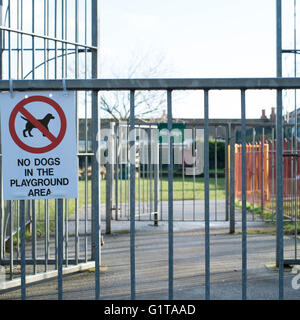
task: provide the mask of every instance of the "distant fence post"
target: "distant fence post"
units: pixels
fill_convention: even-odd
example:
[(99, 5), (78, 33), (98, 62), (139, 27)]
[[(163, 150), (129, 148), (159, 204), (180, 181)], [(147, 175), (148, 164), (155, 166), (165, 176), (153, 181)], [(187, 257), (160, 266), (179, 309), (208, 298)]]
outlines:
[(115, 131), (114, 127), (114, 123), (110, 123), (110, 137), (108, 137), (107, 143), (108, 151), (108, 155), (106, 167), (106, 234), (110, 234), (111, 232), (112, 207), (113, 199), (113, 186), (114, 176), (113, 172), (114, 164), (113, 165), (114, 159), (114, 131)]
[(264, 198), (265, 192), (264, 187), (265, 183), (264, 178), (264, 173), (265, 169), (264, 162), (264, 142), (265, 138), (264, 137), (264, 128), (262, 128), (261, 145), (261, 171), (260, 169), (261, 175), (261, 207), (263, 217), (264, 215)]
[(229, 232), (234, 234), (235, 230), (235, 127), (230, 123), (229, 123), (230, 143), (230, 219), (229, 224), (230, 229)]
[(229, 221), (229, 178), (228, 180), (229, 172), (228, 154), (229, 138), (229, 126), (226, 126), (226, 130), (225, 145), (225, 188), (226, 192), (225, 203), (225, 220), (228, 221)]
[(151, 136), (152, 139), (151, 142), (153, 145), (153, 149), (154, 153), (153, 155), (154, 165), (154, 225), (158, 226), (159, 214), (159, 204), (158, 206), (159, 200), (159, 152), (158, 129), (156, 129), (151, 132), (155, 132), (154, 136), (155, 137)]

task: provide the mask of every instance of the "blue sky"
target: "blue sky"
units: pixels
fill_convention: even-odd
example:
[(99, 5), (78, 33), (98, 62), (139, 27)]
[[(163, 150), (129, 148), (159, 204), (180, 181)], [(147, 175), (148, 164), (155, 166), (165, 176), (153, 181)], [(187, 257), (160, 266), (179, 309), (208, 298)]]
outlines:
[[(272, 77), (276, 75), (275, 54), (276, 36), (275, 19), (275, 0), (150, 0), (102, 0), (101, 5), (101, 37), (100, 46), (102, 54), (102, 77), (112, 77), (111, 70), (117, 68), (120, 76), (126, 76), (126, 72), (134, 54), (139, 55), (162, 56), (169, 72), (156, 75), (163, 77), (201, 78), (212, 77)], [(210, 116), (215, 118), (240, 117), (240, 111), (239, 106), (240, 100), (238, 92), (211, 92), (211, 100)], [(182, 97), (174, 100), (174, 116), (183, 117), (199, 117), (203, 116), (202, 108), (203, 104), (202, 93), (174, 94)], [(262, 107), (269, 114), (276, 101), (274, 93), (263, 91), (247, 92), (247, 117), (254, 118), (260, 116)], [(292, 8), (293, 0), (284, 0), (284, 47), (293, 47), (293, 31)], [(284, 65), (288, 65), (289, 59), (284, 59)]]

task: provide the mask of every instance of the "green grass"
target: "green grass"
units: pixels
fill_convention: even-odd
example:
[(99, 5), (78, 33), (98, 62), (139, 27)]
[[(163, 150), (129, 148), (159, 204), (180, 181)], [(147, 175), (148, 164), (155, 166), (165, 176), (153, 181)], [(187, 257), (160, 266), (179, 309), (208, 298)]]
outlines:
[[(193, 191), (195, 186), (195, 200), (204, 200), (204, 178), (195, 178), (195, 185), (194, 184), (193, 177), (185, 177), (183, 184), (182, 177), (174, 177), (173, 182), (173, 200), (194, 200), (194, 193)], [(149, 190), (149, 198), (150, 196), (150, 181), (142, 179), (136, 179), (135, 185), (136, 193), (136, 201), (139, 201), (139, 193), (141, 198), (141, 201), (143, 201), (143, 190), (145, 197), (145, 201), (150, 201), (147, 197), (147, 190)], [(168, 177), (163, 177), (159, 184), (159, 196), (160, 200), (164, 201), (168, 200)], [(119, 202), (125, 202), (126, 198), (128, 202), (128, 196), (129, 180), (118, 180), (121, 185), (122, 193), (121, 193), (119, 185)], [(225, 199), (225, 178), (218, 178), (217, 191), (217, 199)], [(213, 198), (215, 197), (215, 182), (214, 178), (210, 178), (210, 197)], [(106, 181), (101, 181), (101, 203), (105, 203), (105, 191)], [(154, 199), (154, 184), (152, 180), (152, 199)], [(124, 192), (127, 187), (127, 193)]]
[[(173, 184), (173, 200), (192, 200), (194, 197), (194, 191), (193, 193), (194, 184), (193, 177), (185, 177), (184, 185), (182, 181), (182, 177), (174, 177)], [(37, 234), (44, 237), (45, 231), (45, 209), (44, 200), (36, 201), (37, 230)], [(141, 179), (136, 179), (136, 201), (139, 201), (139, 193), (140, 191), (141, 201), (143, 201), (143, 187), (145, 197), (144, 201), (149, 201), (149, 195), (147, 199), (147, 188), (150, 195), (150, 181)], [(128, 193), (130, 181), (128, 180), (119, 180), (119, 204), (128, 201), (129, 197)], [(204, 200), (204, 178), (200, 177), (195, 178), (195, 200)], [(53, 199), (48, 200), (49, 208), (49, 224), (50, 232), (53, 232), (55, 227), (55, 200)], [(78, 186), (79, 195), (78, 200), (78, 207), (81, 208), (85, 206), (85, 194), (86, 190), (85, 181), (80, 180)], [(161, 182), (158, 184), (162, 191), (159, 192), (159, 198), (162, 194), (162, 201), (168, 201), (168, 181), (167, 177), (163, 177)], [(225, 199), (225, 178), (218, 178), (217, 193), (217, 199)], [(101, 203), (105, 204), (106, 192), (106, 181), (102, 180), (100, 185), (101, 197)], [(68, 205), (68, 216), (72, 215), (75, 211), (75, 199), (71, 199), (67, 201)], [(215, 182), (214, 178), (210, 178), (210, 197), (215, 198)], [(87, 187), (87, 203), (91, 204), (91, 180), (88, 180)], [(154, 184), (152, 180), (152, 199), (154, 199)], [(114, 188), (112, 192), (116, 192)]]
[[(184, 184), (181, 177), (174, 177), (173, 184), (173, 201), (180, 200), (194, 200), (194, 188), (193, 177), (185, 177)], [(204, 178), (196, 178), (195, 187), (195, 200), (204, 200)], [(217, 199), (225, 199), (225, 178), (218, 178), (217, 183)], [(162, 182), (162, 201), (168, 201), (168, 179), (163, 177)], [(214, 178), (210, 178), (209, 183), (210, 194), (209, 192), (210, 199), (215, 197), (215, 182)]]
[[(246, 206), (247, 211), (251, 214), (254, 212), (254, 214), (259, 216), (265, 220), (268, 220), (271, 224), (275, 225), (276, 223), (276, 214), (274, 211), (274, 215), (273, 219), (274, 219), (272, 222), (272, 211), (271, 211), (267, 209), (262, 210), (260, 206), (252, 205), (254, 204), (247, 203)], [(289, 235), (294, 235), (295, 233), (295, 222), (293, 221), (284, 221), (283, 224), (283, 230), (284, 234)], [(235, 203), (237, 207), (242, 208), (242, 201), (236, 201)], [(297, 225), (297, 234), (300, 234), (300, 222), (297, 222), (296, 227)]]
[[(295, 233), (295, 222), (291, 221), (285, 221), (284, 224), (284, 234), (290, 235), (294, 235)], [(300, 222), (297, 222), (297, 233), (299, 236), (300, 232)]]

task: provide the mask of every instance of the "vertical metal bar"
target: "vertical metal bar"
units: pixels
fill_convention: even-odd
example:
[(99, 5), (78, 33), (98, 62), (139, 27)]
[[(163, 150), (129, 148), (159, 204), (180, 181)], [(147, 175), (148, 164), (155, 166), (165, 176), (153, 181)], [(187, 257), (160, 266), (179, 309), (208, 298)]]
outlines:
[[(294, 162), (295, 158), (293, 157), (289, 157), (288, 162), (289, 160), (290, 176), (290, 216), (292, 219), (292, 215), (294, 211), (294, 180), (293, 173), (294, 175)], [(294, 146), (294, 142), (293, 135), (290, 139), (290, 143), (288, 145), (288, 150), (291, 154), (296, 152), (295, 151)]]
[(58, 269), (58, 201), (59, 200), (55, 199), (55, 269)]
[[(8, 31), (8, 78), (11, 79), (11, 67), (12, 63), (11, 54), (11, 33), (12, 32)], [(11, 1), (9, 0), (8, 4), (9, 6), (8, 25), (10, 29), (11, 27)]]
[[(35, 79), (35, 37), (33, 34), (32, 39), (32, 79)], [(35, 31), (35, 0), (32, 0), (32, 32), (34, 35)]]
[(141, 129), (139, 125), (139, 137), (138, 148), (139, 152), (138, 163), (138, 196), (139, 214), (139, 220), (141, 220), (141, 193), (140, 176), (141, 166), (140, 162), (141, 156), (141, 141), (140, 143), (141, 137)]
[(207, 89), (204, 92), (204, 159), (205, 157), (204, 166), (205, 193), (205, 299), (208, 300), (210, 299), (210, 214), (209, 209), (210, 211), (209, 204), (209, 94)]
[(265, 192), (264, 187), (265, 182), (264, 179), (264, 174), (265, 170), (264, 161), (265, 157), (264, 153), (265, 135), (264, 126), (262, 129), (262, 130), (261, 149), (262, 147), (261, 154), (261, 169), (262, 167), (261, 174), (262, 187), (261, 194), (261, 207), (263, 219), (264, 219), (264, 199)]
[(254, 213), (255, 211), (255, 191), (256, 193), (255, 186), (255, 164), (256, 152), (255, 137), (256, 131), (255, 133), (255, 128), (253, 128), (252, 133), (252, 204), (253, 202), (252, 218), (253, 222), (255, 219)]
[(130, 217), (127, 216), (127, 196), (128, 187), (127, 184), (129, 174), (128, 169), (128, 124), (126, 124), (126, 152), (125, 156), (126, 156), (125, 175), (125, 183), (124, 187), (125, 199), (125, 218), (126, 216), (128, 217), (128, 220), (130, 220)]
[(235, 231), (235, 129), (231, 123), (229, 124), (230, 136), (230, 233), (234, 233)]
[(136, 153), (135, 148), (135, 108), (134, 95), (135, 93), (133, 89), (130, 92), (130, 150), (130, 263), (131, 269), (130, 267), (131, 273), (131, 299), (134, 300), (135, 298), (135, 239), (135, 168)]
[(63, 199), (58, 199), (57, 201), (58, 229), (58, 246), (57, 250), (58, 252), (57, 256), (58, 260), (58, 300), (62, 300), (63, 298), (63, 278), (62, 280), (63, 272), (63, 222)]
[[(282, 123), (282, 90), (277, 90), (277, 100), (276, 123), (276, 183), (276, 203), (277, 213), (276, 217), (277, 222), (276, 226), (277, 230), (276, 263), (279, 268), (279, 299), (283, 299), (284, 297), (283, 261), (284, 257), (283, 250), (283, 162), (282, 164), (283, 156), (283, 146)], [(276, 64), (277, 76), (278, 78), (282, 77), (282, 0), (276, 0), (276, 58), (277, 66)]]
[[(101, 201), (100, 178), (99, 174), (100, 166), (100, 114), (98, 108), (98, 94), (95, 90), (92, 93), (92, 108), (93, 130), (93, 149), (94, 155), (92, 159), (92, 217), (94, 229), (94, 235), (92, 247), (92, 256), (95, 260), (95, 299), (98, 300), (100, 299), (100, 273), (101, 251), (100, 241), (101, 237), (101, 224), (100, 205)], [(94, 0), (92, 8), (97, 9), (97, 2), (99, 1)]]
[[(159, 206), (158, 201), (159, 203), (159, 149), (158, 136), (159, 135), (155, 134), (152, 143), (154, 146), (154, 214), (156, 214), (156, 221), (158, 220)], [(157, 134), (158, 130), (156, 129), (155, 129)]]
[(63, 278), (62, 280), (63, 274), (63, 224), (63, 199), (58, 199), (57, 202), (57, 210), (58, 220), (57, 218), (58, 224), (58, 246), (57, 250), (58, 254), (57, 253), (58, 265), (58, 300), (62, 300), (63, 298)]
[(110, 234), (111, 232), (111, 220), (112, 216), (113, 190), (113, 170), (114, 148), (114, 123), (110, 123), (110, 132), (111, 132), (110, 136), (107, 141), (108, 145), (108, 161), (106, 165), (106, 234)]
[(215, 167), (215, 221), (217, 221), (217, 127), (215, 127), (215, 153), (214, 157)]
[(116, 222), (118, 220), (119, 202), (119, 191), (118, 187), (119, 183), (119, 150), (118, 152), (120, 144), (121, 146), (119, 139), (119, 126), (117, 123), (115, 126), (115, 162), (116, 160), (115, 167), (115, 218)]
[[(142, 166), (143, 178), (142, 180), (143, 184), (142, 190), (143, 192), (142, 191), (143, 195), (143, 214), (145, 214), (145, 162), (146, 162), (145, 160)], [(145, 155), (145, 143), (143, 143), (143, 151)], [(146, 160), (146, 155), (145, 158)]]
[[(64, 7), (64, 0), (61, 0), (61, 39), (63, 40), (65, 39), (64, 28), (64, 14), (65, 16)], [(64, 78), (64, 65), (65, 55), (64, 44), (65, 43), (61, 42), (61, 78)], [(85, 102), (86, 104), (86, 100), (85, 98)]]
[[(23, 79), (24, 69), (24, 65), (23, 60), (24, 60), (23, 43), (23, 34), (21, 34), (21, 79)], [(23, 0), (21, 0), (21, 30), (23, 30)]]
[(152, 187), (153, 179), (153, 171), (152, 154), (152, 143), (151, 139), (152, 137), (151, 132), (152, 134), (152, 129), (150, 125), (149, 132), (149, 165), (150, 171), (149, 169), (149, 174), (150, 182), (149, 180), (150, 194), (150, 221), (153, 213), (153, 185)]
[[(20, 251), (20, 226), (19, 209), (19, 204), (17, 200), (16, 202), (16, 208), (17, 214), (16, 218), (17, 222), (17, 258), (19, 261)], [(1, 228), (0, 231), (1, 232), (2, 232)], [(1, 256), (0, 259), (1, 261)], [(0, 218), (1, 220), (1, 216)]]
[[(68, 1), (65, 1), (65, 38), (67, 41), (68, 37)], [(65, 74), (64, 78), (68, 78), (68, 44), (65, 44)]]
[[(106, 211), (106, 234), (111, 234), (111, 191), (110, 193), (111, 188), (110, 184), (111, 178), (111, 165), (108, 160), (106, 167), (106, 203), (105, 207)], [(108, 148), (110, 151), (111, 153), (110, 146)]]
[[(298, 250), (298, 229), (297, 231), (298, 219), (297, 215), (298, 209), (298, 199), (297, 194), (298, 196), (297, 177), (297, 169), (298, 165), (297, 164), (297, 159), (298, 158), (294, 157), (295, 165), (295, 171), (294, 176), (295, 184), (294, 188), (295, 198), (295, 203), (294, 208), (295, 206), (294, 219), (294, 256), (295, 260), (297, 259), (298, 255), (297, 256)], [(298, 152), (298, 142), (296, 139), (296, 152)], [(297, 130), (297, 125), (296, 127), (296, 132)]]
[(68, 264), (68, 243), (69, 239), (68, 238), (68, 220), (69, 208), (68, 203), (69, 203), (68, 199), (65, 199), (65, 265), (67, 268)]
[(127, 217), (127, 218), (129, 222), (131, 217), (130, 214), (130, 169), (131, 171), (130, 164), (130, 143), (129, 139), (130, 129), (130, 119), (129, 119), (126, 124), (126, 171), (125, 190), (124, 188), (125, 194), (125, 200), (126, 198), (125, 207), (125, 213)]
[(149, 206), (150, 198), (151, 189), (150, 186), (150, 181), (151, 177), (150, 177), (151, 157), (151, 153), (150, 148), (151, 150), (150, 143), (150, 130), (151, 129), (147, 128), (148, 141), (147, 148), (148, 155), (147, 170), (146, 174), (147, 180), (146, 189), (148, 190), (146, 191), (147, 197), (147, 210), (149, 214), (150, 219), (149, 220), (151, 219), (151, 207)]
[(8, 210), (10, 217), (9, 222), (10, 229), (9, 242), (10, 260), (10, 280), (14, 279), (13, 278), (13, 219), (13, 205), (12, 201), (8, 201)]
[[(47, 74), (46, 70), (47, 62), (46, 45), (47, 43), (45, 38), (44, 40), (44, 49), (43, 47), (44, 65), (43, 67), (44, 71), (44, 79), (47, 79)], [(47, 9), (46, 4), (46, 0), (44, 0), (43, 13), (44, 17), (44, 21), (43, 32), (45, 36), (46, 34), (46, 28), (47, 26), (46, 21), (47, 17), (46, 10)]]
[[(85, 219), (84, 223), (85, 233), (84, 241), (85, 251), (85, 260), (87, 263), (87, 255), (88, 245), (87, 232), (88, 210), (88, 156), (84, 156), (85, 162), (85, 196), (84, 194), (85, 200), (85, 215), (84, 219)], [(88, 123), (87, 116), (88, 118), (87, 111), (87, 104), (88, 94), (86, 90), (84, 93), (85, 97), (84, 104), (85, 115), (84, 113), (85, 121), (85, 152), (88, 153)], [(87, 1), (85, 0), (85, 30), (84, 34), (85, 44), (87, 44)], [(84, 74), (86, 80), (87, 78), (87, 53), (85, 49), (85, 56), (84, 54), (85, 61), (85, 65)]]
[(245, 90), (241, 90), (241, 125), (242, 147), (242, 299), (245, 300), (247, 299), (247, 222), (246, 201), (246, 168), (246, 115), (245, 94)]
[(160, 220), (163, 220), (163, 169), (162, 158), (163, 160), (162, 151), (162, 144), (159, 140), (159, 161), (160, 183)]
[[(20, 67), (19, 63), (20, 61), (20, 49), (19, 51), (20, 43), (19, 45), (20, 36), (19, 34), (15, 35), (17, 36), (17, 62), (16, 66), (17, 72), (17, 79), (19, 79), (19, 75)], [(20, 27), (19, 25), (20, 21), (20, 5), (19, 0), (17, 2), (17, 28), (19, 31)], [(0, 63), (2, 63), (1, 61)]]
[(282, 124), (282, 90), (277, 90), (277, 107), (276, 134), (276, 146), (277, 150), (276, 155), (276, 201), (277, 215), (276, 213), (277, 221), (277, 252), (276, 261), (279, 268), (279, 299), (283, 299), (284, 294), (283, 277), (283, 241), (283, 165), (282, 161), (283, 157), (283, 147)]
[(184, 155), (184, 146), (183, 131), (181, 136), (182, 142), (181, 140), (182, 153), (181, 157), (182, 167), (182, 220), (186, 219), (185, 218), (185, 213), (184, 196), (184, 186), (185, 176), (185, 172)]
[(271, 163), (272, 167), (272, 189), (271, 193), (272, 209), (272, 221), (274, 221), (274, 188), (274, 179), (275, 181), (274, 172), (274, 156), (275, 152), (274, 145), (274, 128), (272, 127), (272, 158), (271, 157), (272, 165)]
[[(295, 194), (294, 201), (294, 255), (295, 261), (297, 258), (297, 242), (298, 244), (297, 235), (297, 223), (298, 225), (297, 218), (298, 205), (297, 196), (298, 191), (297, 184), (297, 172), (298, 162), (297, 157), (294, 157), (294, 196)], [(297, 57), (296, 53), (297, 45), (297, 0), (294, 0), (294, 51), (295, 49), (294, 58), (294, 77), (297, 77)], [(295, 122), (295, 129), (294, 144), (295, 150), (294, 154), (298, 152), (298, 124), (297, 103), (297, 91), (295, 88), (294, 97), (294, 102), (295, 108), (294, 106)]]
[(194, 127), (192, 127), (192, 155), (194, 160), (193, 161), (193, 221), (195, 221), (195, 186), (196, 180), (195, 182), (196, 176), (196, 149), (196, 128)]
[[(79, 205), (77, 197), (75, 200), (75, 256), (76, 264), (78, 264), (79, 257), (80, 253), (79, 244), (80, 240), (79, 233)], [(74, 30), (75, 42), (78, 43), (79, 18), (79, 11), (78, 0), (75, 0), (75, 26)], [(76, 94), (76, 126), (77, 146), (79, 142), (79, 124), (78, 103), (78, 91)], [(78, 54), (78, 47), (76, 44), (75, 49), (75, 78), (77, 79), (79, 75)], [(93, 19), (93, 15), (92, 18), (92, 23), (96, 23)], [(97, 65), (95, 65), (96, 71), (97, 69)], [(56, 64), (55, 66), (55, 71), (56, 69)], [(79, 162), (79, 157), (78, 160)]]
[(173, 256), (173, 146), (172, 125), (172, 91), (168, 89), (167, 94), (167, 110), (168, 122), (169, 144), (169, 155), (168, 178), (168, 232), (169, 238), (168, 236), (169, 248), (169, 300), (173, 300), (173, 286), (174, 268), (173, 263), (174, 265)]
[(49, 249), (49, 215), (48, 208), (49, 208), (48, 204), (48, 200), (46, 199), (44, 204), (45, 216), (45, 272), (47, 272), (48, 265)]
[[(78, 199), (75, 199), (75, 260), (77, 265), (80, 257), (80, 246), (79, 225), (79, 206)], [(75, 25), (74, 32), (75, 42), (78, 43), (79, 35), (79, 7), (78, 0), (75, 0)], [(78, 51), (78, 47), (79, 46), (75, 45), (75, 73), (74, 75), (76, 79), (79, 77), (79, 70)], [(78, 91), (76, 94), (76, 111), (77, 119), (76, 123), (77, 139), (77, 146), (79, 142), (79, 125), (78, 104)], [(55, 72), (56, 70), (56, 64), (55, 66)], [(96, 66), (96, 71), (97, 69), (97, 64)], [(79, 158), (78, 156), (78, 160), (79, 162)]]
[(276, 71), (277, 77), (281, 78), (282, 76), (282, 0), (276, 0)]
[[(49, 41), (47, 38), (47, 47), (46, 62), (47, 62), (46, 64), (47, 66), (46, 71), (47, 75), (47, 79), (49, 79)], [(49, 0), (47, 0), (47, 14), (46, 18), (47, 24), (46, 22), (47, 32), (47, 36), (49, 36)]]
[(228, 221), (229, 219), (229, 171), (228, 160), (229, 152), (228, 154), (229, 138), (229, 126), (226, 126), (226, 130), (225, 147), (225, 182), (226, 198), (225, 203), (226, 201), (225, 216), (225, 221)]
[[(94, 233), (92, 248), (92, 257), (95, 261), (95, 297), (97, 301), (100, 297), (100, 270), (101, 248), (100, 244), (101, 234), (101, 227), (100, 202), (101, 198), (100, 187), (100, 146), (100, 113), (98, 107), (98, 91), (92, 91), (92, 108), (93, 130), (93, 152), (94, 154), (92, 158), (92, 214)], [(91, 12), (92, 22), (92, 46), (98, 46), (99, 42), (100, 7), (100, 3), (99, 0), (92, 0)], [(92, 52), (92, 78), (97, 78), (99, 74), (99, 55), (98, 50)]]
[(122, 217), (123, 207), (123, 192), (122, 194), (123, 186), (123, 181), (124, 177), (123, 172), (123, 138), (124, 140), (123, 133), (123, 126), (120, 126), (119, 124), (119, 130), (120, 136), (119, 140), (120, 146), (120, 157), (121, 161), (120, 166), (120, 180), (121, 178), (120, 185), (120, 217)]
[[(54, 37), (57, 38), (57, 10), (58, 12), (57, 0), (55, 0), (54, 5)], [(55, 64), (54, 71), (54, 76), (56, 80), (57, 78), (57, 41), (54, 41), (55, 46), (54, 53), (55, 51), (55, 55), (54, 66)]]
[(36, 237), (36, 213), (35, 200), (32, 200), (32, 237), (32, 250), (33, 268), (33, 274), (36, 274), (37, 270), (36, 257), (37, 252)]
[(21, 231), (21, 296), (22, 300), (26, 300), (26, 250), (25, 243), (26, 239), (25, 238), (25, 202), (24, 200), (20, 200), (20, 215), (21, 223), (20, 221)]
[(149, 144), (150, 142), (149, 128), (147, 128), (147, 134), (148, 140), (147, 149), (148, 159), (146, 169), (146, 189), (147, 207), (147, 213), (149, 213), (150, 218), (151, 216), (151, 212), (149, 208), (149, 198), (150, 200), (149, 193), (149, 189), (150, 171), (150, 150), (149, 152), (150, 148)]

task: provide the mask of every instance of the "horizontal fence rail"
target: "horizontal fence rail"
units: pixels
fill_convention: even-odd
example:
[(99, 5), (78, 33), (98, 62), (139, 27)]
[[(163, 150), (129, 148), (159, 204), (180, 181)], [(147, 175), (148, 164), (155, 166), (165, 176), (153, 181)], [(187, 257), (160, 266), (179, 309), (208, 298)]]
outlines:
[(82, 91), (99, 90), (179, 90), (231, 90), (235, 89), (240, 90), (245, 89), (271, 89), (275, 90), (282, 89), (300, 89), (300, 78), (236, 78), (212, 79), (214, 78), (202, 79), (193, 78), (189, 79), (65, 79), (65, 87), (62, 80), (14, 80), (12, 86), (10, 80), (0, 80), (0, 91), (8, 91), (11, 89), (19, 91), (24, 91), (29, 89), (34, 90), (63, 90), (65, 89)]
[[(241, 167), (243, 172), (241, 185), (242, 201), (242, 298), (247, 300), (247, 255), (246, 186), (246, 141), (245, 132), (247, 123), (246, 114), (247, 102), (245, 96), (246, 90), (259, 89), (277, 90), (278, 105), (276, 114), (280, 116), (277, 120), (276, 133), (277, 140), (276, 145), (276, 197), (277, 203), (276, 207), (277, 235), (277, 252), (279, 272), (279, 298), (283, 299), (283, 205), (282, 189), (277, 188), (283, 185), (283, 164), (281, 160), (283, 155), (282, 120), (282, 89), (300, 89), (300, 78), (254, 78), (252, 79), (114, 79), (102, 79), (84, 80), (78, 79), (62, 81), (58, 80), (32, 80), (0, 81), (0, 91), (66, 90), (93, 91), (95, 94), (100, 91), (113, 90), (130, 90), (130, 131), (135, 127), (135, 90), (167, 90), (168, 130), (172, 129), (173, 122), (172, 111), (172, 90), (204, 90), (204, 149), (205, 165), (204, 169), (205, 187), (205, 298), (210, 300), (211, 292), (211, 285), (210, 273), (211, 269), (210, 252), (209, 190), (209, 163), (208, 159), (209, 149), (209, 90), (219, 90), (238, 89), (241, 94), (241, 112), (242, 142)], [(169, 139), (169, 156), (171, 160), (168, 170), (168, 213), (169, 217), (168, 234), (168, 279), (169, 299), (174, 299), (174, 258), (173, 253), (174, 247), (173, 224), (173, 168), (172, 137)], [(135, 165), (131, 162), (135, 162), (135, 153), (133, 147), (130, 154), (131, 161), (130, 198), (130, 264), (131, 286), (131, 298), (136, 299), (135, 222)], [(96, 252), (94, 257), (96, 269), (95, 276), (95, 297), (100, 299), (100, 276), (99, 272), (100, 256), (99, 217), (99, 203), (95, 209), (96, 225), (93, 230)], [(62, 217), (61, 213), (62, 207), (62, 202), (59, 203), (60, 213), (58, 219), (59, 244), (58, 261), (58, 298), (63, 299), (63, 283), (62, 279), (63, 257)], [(21, 201), (22, 210), (21, 215), (21, 232), (22, 244), (21, 249), (22, 269), (22, 297), (25, 297), (26, 285), (25, 268), (26, 268), (24, 240), (25, 236), (24, 206)], [(98, 113), (95, 106), (91, 113), (98, 117)], [(232, 170), (230, 179), (234, 179)], [(93, 136), (93, 141), (99, 137)], [(96, 198), (99, 202), (99, 194)], [(93, 184), (98, 183), (93, 180)]]

